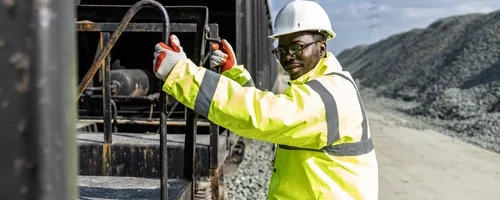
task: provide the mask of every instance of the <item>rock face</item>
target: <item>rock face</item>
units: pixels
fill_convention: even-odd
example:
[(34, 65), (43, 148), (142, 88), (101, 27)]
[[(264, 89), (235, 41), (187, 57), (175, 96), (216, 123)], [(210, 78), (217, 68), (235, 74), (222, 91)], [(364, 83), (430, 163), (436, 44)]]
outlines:
[(500, 27), (500, 11), (487, 14), (472, 14), (443, 18), (436, 21), (423, 29), (416, 29), (391, 36), (386, 39), (371, 45), (358, 46), (344, 51), (337, 56), (344, 69), (351, 72), (359, 84), (363, 87), (375, 90), (378, 95), (410, 102), (417, 103), (417, 106), (403, 110), (409, 114), (423, 118), (456, 132), (457, 136), (469, 141), (473, 139), (482, 141), (480, 146), (500, 153)]

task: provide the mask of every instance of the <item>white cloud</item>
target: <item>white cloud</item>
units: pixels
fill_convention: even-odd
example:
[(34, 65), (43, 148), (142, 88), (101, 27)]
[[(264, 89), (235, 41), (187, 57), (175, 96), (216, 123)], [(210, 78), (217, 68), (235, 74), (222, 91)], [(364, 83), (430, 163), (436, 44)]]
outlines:
[(392, 10), (392, 7), (390, 5), (382, 4), (380, 5), (378, 5), (378, 7), (379, 11), (384, 12), (388, 12)]
[(487, 13), (491, 12), (495, 10), (493, 7), (486, 5), (479, 1), (473, 1), (469, 2), (465, 2), (453, 5), (451, 5), (448, 7), (407, 7), (402, 9), (403, 13), (403, 17), (407, 19), (419, 19), (438, 18), (444, 16), (473, 13)]
[(408, 19), (427, 18), (431, 16), (435, 16), (445, 12), (445, 9), (443, 8), (403, 8), (403, 17)]
[(473, 1), (471, 2), (465, 2), (455, 7), (456, 10), (461, 13), (488, 13), (494, 11), (495, 9), (490, 6), (485, 5), (478, 1)]
[(367, 17), (370, 13), (370, 9), (376, 9), (376, 12), (380, 13), (384, 12), (388, 12), (392, 10), (392, 7), (388, 5), (384, 4), (378, 5), (375, 8), (373, 4), (372, 4), (368, 2), (358, 3), (354, 3), (352, 2), (348, 4), (347, 5), (328, 10), (329, 11), (334, 15), (341, 17), (348, 17), (352, 19), (363, 19)]

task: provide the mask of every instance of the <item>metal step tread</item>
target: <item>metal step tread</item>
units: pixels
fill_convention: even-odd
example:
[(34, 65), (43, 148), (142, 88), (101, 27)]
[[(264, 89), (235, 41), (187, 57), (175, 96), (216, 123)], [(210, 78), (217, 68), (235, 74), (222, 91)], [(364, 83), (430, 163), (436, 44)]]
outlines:
[[(152, 199), (159, 200), (161, 195), (160, 186), (160, 179), (133, 177), (107, 176), (78, 176), (78, 184), (80, 192), (79, 198), (80, 200), (125, 199)], [(186, 199), (192, 195), (188, 194), (191, 190), (192, 185), (190, 181), (182, 179), (168, 179), (168, 199)]]

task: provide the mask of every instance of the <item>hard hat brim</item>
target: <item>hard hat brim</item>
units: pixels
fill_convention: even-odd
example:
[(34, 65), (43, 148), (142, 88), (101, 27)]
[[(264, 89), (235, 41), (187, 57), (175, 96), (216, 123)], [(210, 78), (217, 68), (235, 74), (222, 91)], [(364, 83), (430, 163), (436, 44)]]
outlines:
[[(309, 31), (317, 31), (317, 29), (302, 29), (304, 30), (290, 32), (278, 33), (271, 35), (267, 37), (275, 40), (278, 40), (280, 36), (286, 35), (298, 32)], [(336, 38), (337, 34), (335, 32), (328, 30), (321, 30), (326, 32), (330, 35), (326, 38), (326, 41)]]

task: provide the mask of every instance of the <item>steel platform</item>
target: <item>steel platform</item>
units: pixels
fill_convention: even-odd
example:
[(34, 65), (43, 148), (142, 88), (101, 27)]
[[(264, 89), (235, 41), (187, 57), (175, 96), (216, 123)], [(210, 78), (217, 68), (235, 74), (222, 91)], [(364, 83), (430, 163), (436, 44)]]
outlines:
[[(155, 200), (160, 199), (160, 179), (129, 177), (94, 176), (78, 176), (79, 198), (81, 200), (93, 200), (116, 199), (128, 199)], [(192, 185), (190, 181), (181, 179), (168, 179), (168, 199), (183, 200), (191, 199), (191, 193), (190, 193)]]
[[(104, 145), (104, 140), (103, 133), (78, 132), (77, 136), (77, 140), (79, 148), (80, 175), (98, 176), (107, 175), (120, 176), (141, 177), (158, 178), (160, 175), (160, 153), (159, 134), (116, 133), (113, 134), (113, 141), (110, 148), (110, 166), (103, 166), (107, 157), (103, 157)], [(184, 168), (183, 164), (184, 152), (184, 134), (167, 134), (168, 170), (168, 176), (172, 178), (182, 177)], [(209, 176), (210, 135), (197, 135), (196, 140), (196, 176)], [(222, 165), (228, 156), (226, 135), (219, 135), (218, 151), (219, 165)]]

